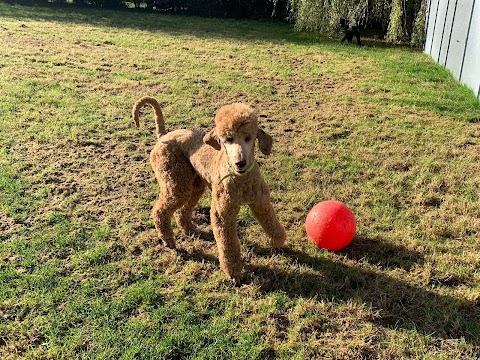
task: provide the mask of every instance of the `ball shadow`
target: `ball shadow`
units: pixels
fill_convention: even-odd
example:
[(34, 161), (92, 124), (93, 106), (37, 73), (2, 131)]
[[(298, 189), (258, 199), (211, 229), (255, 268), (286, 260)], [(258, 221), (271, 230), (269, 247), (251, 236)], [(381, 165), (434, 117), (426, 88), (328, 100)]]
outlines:
[(350, 259), (358, 261), (364, 261), (370, 264), (389, 269), (394, 268), (400, 268), (409, 271), (417, 264), (424, 264), (425, 258), (423, 254), (417, 251), (409, 249), (405, 246), (395, 245), (379, 237), (374, 237), (372, 238), (360, 235), (355, 237), (351, 244), (344, 249), (337, 252), (343, 255)]

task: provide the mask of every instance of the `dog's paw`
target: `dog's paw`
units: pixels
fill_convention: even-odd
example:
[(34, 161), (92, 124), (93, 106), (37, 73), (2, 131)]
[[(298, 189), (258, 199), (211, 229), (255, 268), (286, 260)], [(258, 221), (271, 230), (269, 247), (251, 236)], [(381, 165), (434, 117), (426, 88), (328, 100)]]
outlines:
[(285, 232), (284, 230), (276, 236), (271, 238), (270, 239), (270, 245), (275, 248), (280, 247), (284, 245), (287, 239), (287, 237)]
[(248, 282), (246, 274), (243, 271), (242, 273), (237, 275), (231, 276), (229, 274), (228, 279), (229, 283), (231, 284), (235, 287), (239, 287)]
[(176, 249), (176, 245), (174, 240), (173, 239), (169, 240), (163, 240), (162, 238), (161, 243), (162, 245), (168, 248), (172, 249)]
[(230, 268), (226, 268), (222, 265), (221, 267), (223, 271), (228, 278), (230, 283), (237, 285), (241, 285), (243, 282), (245, 275), (245, 273), (243, 269), (243, 265), (238, 265), (240, 266), (235, 266), (235, 269)]

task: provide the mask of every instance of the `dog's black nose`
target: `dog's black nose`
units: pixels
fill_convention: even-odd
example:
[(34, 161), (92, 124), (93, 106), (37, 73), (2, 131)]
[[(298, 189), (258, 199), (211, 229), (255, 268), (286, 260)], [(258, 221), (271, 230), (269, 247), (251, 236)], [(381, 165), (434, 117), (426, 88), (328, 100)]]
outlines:
[(235, 165), (240, 169), (244, 168), (246, 164), (246, 160), (242, 160), (235, 163)]

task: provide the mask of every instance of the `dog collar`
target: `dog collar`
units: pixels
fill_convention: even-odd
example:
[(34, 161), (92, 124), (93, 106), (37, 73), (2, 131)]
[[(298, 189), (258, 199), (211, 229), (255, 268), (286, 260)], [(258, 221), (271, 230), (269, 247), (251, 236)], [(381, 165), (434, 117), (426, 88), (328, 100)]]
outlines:
[[(237, 176), (227, 159), (227, 163), (228, 169), (229, 171), (227, 175), (226, 175), (222, 178), (221, 179), (218, 184), (219, 186), (226, 178), (230, 177), (234, 177)], [(246, 169), (245, 174), (247, 174), (251, 172), (255, 166), (256, 162), (255, 159), (250, 166)]]

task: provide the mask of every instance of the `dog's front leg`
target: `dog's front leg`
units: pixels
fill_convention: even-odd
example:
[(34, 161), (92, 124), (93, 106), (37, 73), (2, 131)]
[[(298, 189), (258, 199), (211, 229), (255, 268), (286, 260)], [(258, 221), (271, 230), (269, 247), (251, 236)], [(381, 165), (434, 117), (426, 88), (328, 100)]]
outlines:
[(280, 247), (285, 243), (286, 239), (286, 233), (284, 227), (280, 223), (277, 218), (271, 202), (271, 200), (268, 188), (267, 189), (266, 185), (261, 193), (262, 195), (254, 202), (249, 204), (250, 207), (254, 215), (257, 219), (267, 235), (270, 239), (270, 242), (273, 247)]
[(240, 249), (240, 245), (237, 234), (236, 220), (240, 207), (238, 203), (232, 200), (222, 186), (218, 189), (212, 189), (212, 203), (210, 212), (212, 228), (218, 249), (220, 265), (223, 271), (231, 278), (238, 281), (242, 272), (242, 263)]

